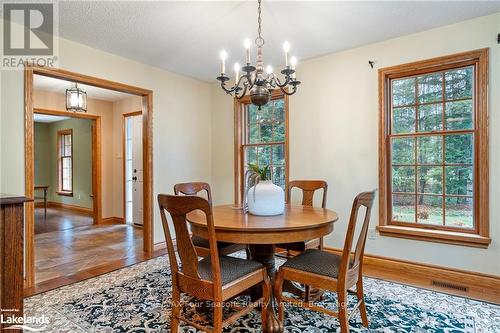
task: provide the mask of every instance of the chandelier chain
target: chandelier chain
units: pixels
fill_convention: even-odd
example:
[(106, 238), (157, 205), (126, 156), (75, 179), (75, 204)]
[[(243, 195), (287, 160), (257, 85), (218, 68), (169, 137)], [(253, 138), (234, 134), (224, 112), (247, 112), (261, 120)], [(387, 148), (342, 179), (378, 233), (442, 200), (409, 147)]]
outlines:
[(264, 40), (262, 36), (262, 30), (261, 26), (262, 22), (261, 15), (261, 0), (258, 0), (258, 36), (255, 41), (256, 45), (259, 46), (263, 46), (264, 44)]

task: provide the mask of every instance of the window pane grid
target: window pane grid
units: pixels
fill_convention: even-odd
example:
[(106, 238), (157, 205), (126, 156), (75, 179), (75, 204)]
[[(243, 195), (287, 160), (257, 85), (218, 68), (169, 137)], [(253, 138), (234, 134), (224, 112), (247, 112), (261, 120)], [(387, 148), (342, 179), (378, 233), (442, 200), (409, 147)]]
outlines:
[[(388, 136), (391, 143), (391, 193), (392, 221), (396, 222), (425, 224), (466, 228), (474, 228), (472, 209), (473, 194), (473, 143), (474, 139), (472, 78), (473, 68), (468, 67), (404, 78), (391, 81), (391, 128)], [(447, 150), (452, 158), (447, 158)]]
[(252, 143), (264, 143), (280, 141), (284, 141), (284, 135), (283, 102), (282, 98), (277, 100), (273, 100), (259, 111), (257, 107), (253, 105), (247, 105), (245, 114), (246, 122), (246, 127), (245, 144)]
[[(393, 110), (406, 108), (410, 108), (418, 106), (425, 106), (429, 105), (442, 104), (444, 100), (437, 102), (434, 101), (428, 102), (415, 103), (406, 105), (402, 105), (392, 106)], [(471, 97), (464, 97), (466, 98), (449, 99), (445, 99), (444, 102), (457, 102), (473, 100), (473, 98)]]
[(268, 165), (270, 169), (272, 179), (275, 184), (284, 188), (285, 184), (285, 167), (284, 144), (271, 144), (269, 145), (260, 145), (256, 146), (248, 145), (243, 146), (244, 152), (244, 160), (245, 170), (249, 168), (246, 166), (250, 163), (255, 164), (260, 167)]
[(257, 106), (251, 104), (245, 105), (244, 111), (245, 131), (244, 136), (244, 141), (242, 145), (244, 168), (246, 170), (249, 163), (255, 164), (260, 167), (268, 165), (270, 170), (272, 180), (275, 184), (284, 188), (286, 181), (285, 169), (286, 164), (285, 157), (285, 130), (284, 99), (280, 98), (271, 101), (259, 110)]
[(65, 192), (72, 192), (72, 134), (71, 130), (65, 130), (58, 133), (59, 156), (58, 155), (59, 161), (59, 190)]
[(61, 156), (64, 157), (71, 156), (71, 135), (67, 134), (63, 134), (61, 138)]

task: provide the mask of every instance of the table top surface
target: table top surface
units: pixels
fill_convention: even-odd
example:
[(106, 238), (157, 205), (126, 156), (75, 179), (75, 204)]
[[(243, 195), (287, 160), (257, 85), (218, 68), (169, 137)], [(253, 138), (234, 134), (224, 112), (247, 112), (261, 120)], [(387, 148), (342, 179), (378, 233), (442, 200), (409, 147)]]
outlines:
[[(246, 232), (251, 231), (268, 231), (272, 232), (277, 231), (287, 231), (302, 230), (320, 227), (330, 224), (338, 220), (338, 216), (336, 212), (326, 209), (297, 205), (287, 206), (284, 214), (273, 216), (258, 216), (249, 214), (243, 214), (241, 209), (236, 209), (230, 205), (213, 206), (213, 214), (215, 230), (225, 230)], [(188, 214), (187, 218), (190, 223), (202, 227), (206, 226), (206, 219), (205, 214), (201, 211), (197, 210)]]
[(44, 189), (50, 187), (47, 185), (35, 185), (34, 188), (37, 189)]
[(32, 200), (24, 196), (20, 195), (15, 195), (3, 193), (0, 193), (0, 205), (18, 204), (21, 203), (32, 201)]

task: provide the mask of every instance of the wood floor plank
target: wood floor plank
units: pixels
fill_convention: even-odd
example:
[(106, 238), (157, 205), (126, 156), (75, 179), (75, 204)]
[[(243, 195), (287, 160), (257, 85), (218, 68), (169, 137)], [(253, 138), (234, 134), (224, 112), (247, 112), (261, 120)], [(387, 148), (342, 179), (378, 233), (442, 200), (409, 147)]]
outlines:
[(36, 229), (35, 242), (35, 264), (36, 270), (35, 279), (36, 283), (34, 287), (25, 289), (25, 296), (31, 295), (80, 281), (146, 260), (166, 253), (162, 248), (155, 250), (152, 255), (142, 252), (143, 240), (143, 232), (142, 228), (124, 224), (112, 224), (96, 225), (92, 224), (92, 217), (70, 211), (50, 207), (47, 212), (47, 218), (44, 218), (43, 209), (36, 209), (35, 218)]

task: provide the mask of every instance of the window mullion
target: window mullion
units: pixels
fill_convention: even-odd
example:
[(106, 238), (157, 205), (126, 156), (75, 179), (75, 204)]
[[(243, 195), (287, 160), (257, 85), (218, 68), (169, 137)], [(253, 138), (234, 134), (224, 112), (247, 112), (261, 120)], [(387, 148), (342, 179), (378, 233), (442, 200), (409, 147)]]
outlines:
[[(443, 221), (443, 226), (446, 226), (446, 148), (446, 136), (447, 135), (443, 134), (442, 139), (442, 156), (443, 160), (442, 175), (442, 189), (443, 197), (442, 201)], [(442, 72), (442, 130), (446, 133), (446, 115), (445, 117), (446, 111), (446, 79), (445, 72)]]

